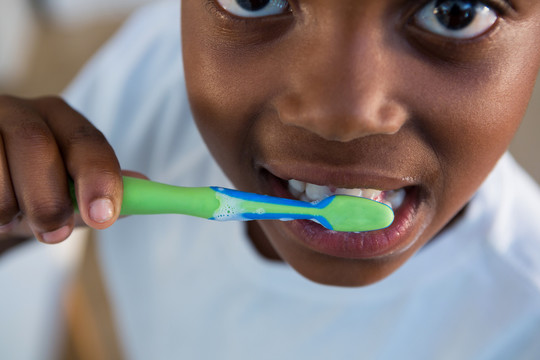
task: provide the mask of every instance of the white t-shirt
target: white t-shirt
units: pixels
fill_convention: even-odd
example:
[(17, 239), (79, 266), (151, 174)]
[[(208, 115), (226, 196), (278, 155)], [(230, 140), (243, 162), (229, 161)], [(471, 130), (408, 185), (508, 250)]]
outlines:
[[(303, 278), (287, 265), (262, 259), (249, 243), (242, 223), (221, 223), (177, 215), (130, 217), (99, 233), (99, 254), (124, 349), (129, 359), (503, 359), (540, 359), (540, 220), (540, 191), (509, 155), (505, 155), (473, 199), (463, 218), (389, 277), (368, 287), (344, 288), (318, 285)], [(93, 60), (67, 92), (67, 100), (96, 124), (105, 134), (115, 149), (123, 168), (141, 171), (157, 181), (186, 186), (231, 185), (207, 151), (192, 120), (184, 87), (179, 30), (179, 9), (177, 1), (150, 6), (137, 13), (121, 32)], [(30, 264), (30, 255), (39, 245), (29, 245), (6, 254), (5, 259), (21, 268)], [(24, 283), (31, 274), (9, 277), (2, 272), (4, 259), (0, 257), (0, 290)], [(14, 338), (7, 329), (18, 319), (13, 315), (7, 323), (0, 320), (0, 346), (4, 335)], [(70, 267), (66, 265), (53, 276), (58, 285)], [(0, 347), (0, 358), (14, 358), (11, 354)], [(35, 296), (47, 296), (45, 289), (32, 289)], [(44, 330), (48, 318), (41, 316), (38, 328)], [(24, 340), (27, 345), (40, 341), (36, 335)], [(48, 247), (46, 256), (52, 263), (54, 251)], [(7, 301), (0, 296), (0, 307)]]

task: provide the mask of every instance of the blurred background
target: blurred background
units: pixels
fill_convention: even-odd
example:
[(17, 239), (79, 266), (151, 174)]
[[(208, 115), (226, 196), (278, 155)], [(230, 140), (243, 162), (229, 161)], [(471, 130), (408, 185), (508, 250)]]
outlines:
[(32, 96), (61, 92), (89, 57), (111, 36), (134, 9), (153, 0), (0, 0), (0, 92), (23, 96)]
[[(34, 96), (60, 93), (94, 52), (109, 38), (136, 7), (154, 0), (0, 0), (0, 93), (7, 93), (22, 96)], [(524, 121), (511, 147), (511, 151), (519, 162), (524, 166), (540, 184), (540, 162), (537, 157), (540, 152), (540, 83), (539, 81)]]

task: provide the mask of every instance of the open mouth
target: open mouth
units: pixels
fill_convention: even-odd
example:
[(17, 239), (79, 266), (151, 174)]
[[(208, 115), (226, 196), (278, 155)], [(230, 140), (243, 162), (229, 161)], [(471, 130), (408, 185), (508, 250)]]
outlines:
[(384, 229), (360, 233), (338, 232), (326, 229), (321, 225), (309, 220), (298, 220), (280, 223), (291, 236), (315, 251), (337, 257), (356, 259), (376, 258), (404, 251), (414, 243), (413, 234), (420, 223), (417, 218), (422, 203), (420, 194), (419, 187), (412, 184), (402, 184), (402, 186), (387, 186), (388, 190), (381, 190), (368, 187), (364, 188), (340, 187), (329, 185), (320, 185), (292, 178), (286, 179), (279, 177), (268, 171), (264, 171), (265, 182), (270, 186), (269, 191), (271, 195), (296, 199), (311, 202), (319, 201), (334, 194), (364, 197), (383, 203), (391, 207), (395, 214), (394, 222), (388, 227)]
[(323, 186), (292, 179), (288, 180), (288, 189), (293, 196), (301, 201), (314, 202), (322, 200), (327, 197), (334, 195), (346, 195), (366, 198), (388, 205), (395, 211), (403, 204), (406, 194), (406, 190), (403, 188), (395, 190), (390, 190), (386, 191), (373, 189), (361, 188), (339, 188), (332, 186)]

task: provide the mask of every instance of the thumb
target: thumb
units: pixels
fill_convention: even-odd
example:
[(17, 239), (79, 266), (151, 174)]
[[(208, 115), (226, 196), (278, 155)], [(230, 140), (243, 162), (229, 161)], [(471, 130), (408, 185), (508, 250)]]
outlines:
[[(139, 172), (128, 170), (122, 170), (121, 173), (124, 176), (130, 177), (147, 180), (150, 180), (147, 176)], [(121, 215), (119, 218), (121, 219), (126, 217), (129, 215)]]
[[(149, 178), (145, 175), (139, 172), (128, 170), (122, 170), (121, 172), (122, 176), (124, 176), (142, 179), (149, 180)], [(84, 226), (85, 224), (79, 212), (75, 216), (75, 226)], [(121, 215), (119, 218), (121, 219), (127, 217), (127, 215)]]
[(128, 170), (122, 170), (121, 172), (123, 176), (125, 176), (137, 178), (142, 179), (149, 180), (149, 178), (145, 175), (139, 172)]

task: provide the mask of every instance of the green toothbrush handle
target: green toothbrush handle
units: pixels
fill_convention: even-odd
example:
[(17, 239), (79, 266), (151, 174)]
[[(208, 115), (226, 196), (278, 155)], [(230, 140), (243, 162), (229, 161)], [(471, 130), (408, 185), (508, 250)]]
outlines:
[[(162, 214), (182, 214), (205, 218), (211, 218), (220, 205), (219, 201), (216, 197), (215, 191), (208, 187), (182, 187), (164, 184), (142, 179), (123, 176), (124, 193), (121, 211), (120, 215), (139, 215)], [(72, 201), (77, 207), (74, 186), (70, 180), (70, 190)]]
[[(183, 214), (208, 219), (224, 221), (231, 220), (286, 220), (309, 219), (318, 222), (330, 230), (354, 232), (375, 230), (384, 228), (390, 225), (394, 218), (394, 213), (389, 206), (367, 199), (341, 195), (331, 196), (316, 203), (309, 203), (291, 199), (279, 198), (217, 187), (183, 187), (170, 185), (129, 177), (123, 177), (124, 191), (121, 215), (172, 214)], [(70, 180), (70, 192), (75, 208), (77, 208), (74, 186)]]
[(164, 184), (136, 178), (124, 177), (124, 194), (121, 215), (165, 214), (166, 213), (182, 214), (206, 218), (211, 218), (216, 210), (219, 206), (219, 200), (216, 198), (215, 191), (208, 187), (182, 187)]

